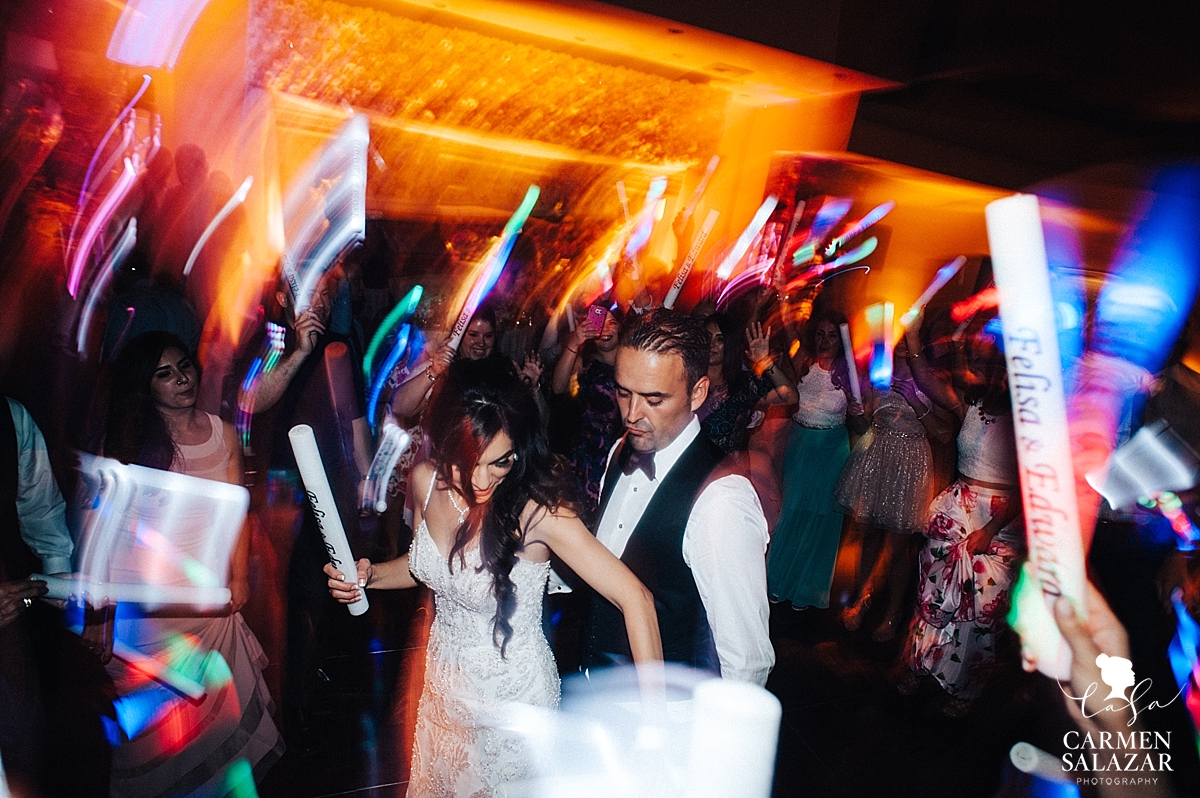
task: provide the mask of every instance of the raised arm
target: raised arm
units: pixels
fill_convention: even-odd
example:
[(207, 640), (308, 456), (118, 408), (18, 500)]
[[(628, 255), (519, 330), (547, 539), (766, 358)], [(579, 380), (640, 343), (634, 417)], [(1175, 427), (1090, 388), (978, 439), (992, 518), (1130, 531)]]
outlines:
[(761, 400), (768, 404), (790, 404), (797, 401), (798, 395), (794, 385), (772, 352), (770, 347), (771, 327), (756, 322), (747, 327), (748, 354), (755, 374), (770, 380), (773, 389)]
[(652, 594), (623, 563), (590, 534), (578, 517), (566, 510), (550, 511), (531, 502), (524, 513), (527, 532), (526, 547), (538, 542), (548, 547), (573, 571), (591, 587), (621, 610), (623, 614), (631, 651), (635, 663), (659, 662), (663, 658), (661, 639)]
[(317, 338), (326, 330), (317, 313), (310, 309), (299, 313), (294, 326), (296, 348), (282, 358), (271, 372), (263, 373), (255, 389), (254, 412), (260, 413), (270, 409), (281, 399), (288, 386), (303, 363), (314, 350)]
[(600, 334), (600, 329), (588, 313), (576, 326), (575, 330), (569, 332), (563, 347), (563, 351), (556, 364), (552, 377), (551, 390), (556, 394), (564, 394), (568, 391), (572, 376), (578, 373), (582, 365), (581, 347), (590, 339)]

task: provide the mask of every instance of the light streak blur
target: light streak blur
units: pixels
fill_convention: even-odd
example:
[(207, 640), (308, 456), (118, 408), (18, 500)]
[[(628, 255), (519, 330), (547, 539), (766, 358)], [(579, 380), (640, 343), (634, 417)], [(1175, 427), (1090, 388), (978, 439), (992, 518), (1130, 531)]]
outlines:
[(365, 236), (366, 155), (369, 142), (369, 120), (365, 114), (355, 114), (340, 127), (329, 140), (299, 171), (287, 190), (283, 208), (285, 247), (283, 255), (283, 272), (295, 312), (299, 314), (309, 306), (314, 289), (339, 255), (353, 243), (362, 241)]
[(457, 349), (471, 318), (502, 274), (517, 237), (532, 211), (540, 194), (540, 187), (533, 185), (528, 189), (524, 198), (503, 229), (500, 235), (482, 259), (475, 271), (475, 277), (458, 318), (451, 332), (449, 344), (452, 348)]
[(826, 263), (819, 263), (810, 267), (791, 279), (787, 286), (787, 291), (794, 291), (810, 283), (816, 278), (825, 278), (832, 277), (830, 273), (857, 263), (874, 253), (878, 245), (877, 238), (871, 237), (855, 248)]
[(831, 229), (843, 219), (853, 205), (853, 199), (848, 197), (831, 197), (826, 199), (817, 212), (804, 240), (793, 256), (793, 265), (797, 267), (805, 265), (813, 260), (823, 251), (821, 245)]
[[(68, 259), (73, 251), (76, 231), (85, 209), (90, 199), (90, 189), (97, 161), (105, 149), (111, 136), (122, 123), (127, 115), (131, 115), (137, 103), (145, 93), (151, 82), (150, 75), (143, 75), (143, 83), (123, 109), (116, 117), (93, 154), (83, 180), (75, 214), (65, 251)], [(123, 152), (126, 148), (118, 148), (117, 152)]]
[(126, 197), (135, 185), (143, 169), (143, 164), (139, 155), (135, 153), (131, 158), (126, 158), (123, 171), (86, 226), (77, 249), (73, 253), (68, 280), (68, 291), (72, 298), (76, 297), (94, 246), (101, 233), (109, 221), (114, 211)]
[(424, 291), (422, 285), (415, 285), (396, 305), (386, 316), (373, 336), (364, 357), (363, 370), (365, 379), (371, 380), (374, 372), (373, 365), (376, 354), (383, 341), (395, 331), (396, 327), (415, 312), (421, 301)]
[(286, 330), (281, 326), (268, 321), (267, 326), (267, 335), (262, 353), (254, 359), (244, 379), (239, 392), (237, 414), (235, 420), (235, 426), (244, 449), (250, 446), (251, 427), (254, 410), (257, 388), (262, 378), (275, 368), (284, 351)]
[(411, 327), (407, 324), (403, 324), (398, 331), (392, 348), (379, 371), (375, 376), (370, 385), (367, 404), (367, 418), (373, 431), (377, 429), (376, 412), (381, 392), (391, 373), (405, 353), (408, 346)]
[(127, 0), (108, 45), (107, 56), (112, 61), (138, 67), (173, 69), (191, 29), (210, 0)]
[(729, 279), (735, 267), (746, 254), (754, 240), (762, 231), (778, 204), (778, 198), (774, 195), (769, 195), (762, 203), (747, 226), (739, 236), (731, 250), (722, 261), (715, 271), (716, 278), (723, 281)]
[(889, 200), (876, 207), (862, 218), (844, 227), (830, 242), (825, 249), (825, 257), (832, 257), (850, 240), (864, 232), (887, 215), (896, 205), (895, 201)]
[(254, 181), (252, 176), (247, 176), (244, 181), (208, 224), (194, 246), (185, 265), (182, 273), (185, 278), (190, 275), (192, 269), (202, 249), (220, 225), (233, 211), (236, 207), (244, 203)]
[(966, 262), (965, 256), (959, 256), (938, 270), (933, 280), (911, 307), (900, 319), (899, 324), (901, 331), (910, 325), (939, 291), (954, 277)]
[(893, 362), (893, 349), (895, 341), (894, 320), (894, 302), (876, 303), (867, 308), (864, 314), (868, 324), (871, 343), (871, 356), (868, 368), (868, 376), (873, 386), (879, 390), (887, 390), (891, 386)]
[(683, 224), (686, 224), (693, 214), (720, 162), (720, 157), (714, 154), (710, 159), (708, 163), (704, 174), (694, 190), (680, 217)]
[(364, 508), (373, 510), (379, 514), (387, 510), (387, 493), (388, 479), (404, 451), (408, 448), (412, 440), (412, 435), (394, 423), (389, 416), (384, 422), (384, 430), (378, 447), (367, 475), (363, 498)]
[[(625, 249), (625, 254), (631, 258), (636, 258), (638, 253), (646, 246), (650, 239), (657, 216), (656, 211), (667, 187), (667, 177), (659, 176), (651, 180), (643, 206), (631, 224), (628, 243)], [(627, 205), (623, 200), (622, 205)], [(617, 184), (623, 187), (623, 183)]]
[(1182, 590), (1177, 589), (1172, 593), (1171, 602), (1177, 618), (1177, 629), (1176, 634), (1168, 646), (1168, 658), (1175, 681), (1185, 700), (1185, 705), (1193, 727), (1193, 742), (1200, 748), (1200, 627), (1190, 613), (1183, 600)]
[[(249, 493), (242, 487), (162, 470), (122, 464), (114, 460), (80, 454), (81, 506), (86, 508), (78, 550), (79, 578), (85, 585), (89, 582), (140, 585), (152, 591), (153, 586), (203, 588), (223, 587), (227, 581), (231, 554), (249, 505)], [(171, 598), (165, 592), (154, 601), (140, 602), (151, 609)]]
[[(137, 241), (137, 219), (132, 217), (127, 224), (124, 231), (97, 271), (84, 303), (79, 317), (76, 338), (76, 350), (79, 355), (85, 355), (88, 350), (88, 339), (94, 312), (104, 297), (115, 274)], [(133, 311), (129, 312), (129, 321), (133, 320)]]

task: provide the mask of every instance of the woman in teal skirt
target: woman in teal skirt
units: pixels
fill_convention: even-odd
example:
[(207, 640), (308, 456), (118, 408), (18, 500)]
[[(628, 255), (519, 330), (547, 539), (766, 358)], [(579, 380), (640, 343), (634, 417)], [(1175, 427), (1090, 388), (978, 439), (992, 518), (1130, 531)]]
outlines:
[(772, 599), (790, 602), (795, 610), (810, 606), (827, 607), (843, 520), (833, 491), (849, 454), (849, 430), (861, 435), (868, 427), (861, 405), (850, 394), (848, 372), (838, 327), (846, 318), (830, 310), (814, 314), (806, 326), (803, 346), (798, 363), (798, 408), (785, 453), (783, 468), (783, 504), (768, 553), (768, 586)]

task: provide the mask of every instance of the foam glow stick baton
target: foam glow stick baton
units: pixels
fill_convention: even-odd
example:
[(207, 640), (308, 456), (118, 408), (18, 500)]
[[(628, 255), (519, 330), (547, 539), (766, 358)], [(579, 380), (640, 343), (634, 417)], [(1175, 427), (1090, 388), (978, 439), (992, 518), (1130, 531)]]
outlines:
[[(349, 545), (311, 426), (301, 424), (293, 427), (288, 434), (299, 470), (331, 563), (342, 572), (345, 581), (355, 583), (357, 579), (356, 563)], [(350, 613), (357, 616), (367, 612), (369, 605), (365, 592), (360, 590), (362, 598), (347, 605)]]
[(219, 226), (233, 211), (236, 207), (244, 202), (253, 183), (253, 175), (247, 177), (231, 197), (224, 205), (205, 229), (190, 254), (183, 271), (183, 277), (188, 277), (201, 250)]
[(710, 159), (705, 172), (693, 193), (687, 205), (682, 212), (682, 220), (684, 224), (691, 218), (704, 192), (720, 161), (719, 155), (714, 155)]
[[(628, 204), (627, 194), (623, 181), (617, 181), (616, 185), (619, 201), (621, 205), (625, 222), (625, 228), (631, 239), (633, 233)], [(636, 249), (631, 248), (627, 248), (627, 252), (631, 259), (632, 267), (630, 276), (633, 281), (640, 281), (640, 270), (637, 258)]]
[(728, 280), (735, 266), (746, 253), (756, 237), (760, 233), (778, 204), (778, 198), (774, 195), (769, 195), (762, 203), (749, 224), (741, 234), (728, 254), (716, 270), (716, 277), (721, 280)]
[(839, 325), (845, 359), (847, 363), (851, 392), (856, 402), (862, 404), (861, 387), (848, 324), (843, 323)]
[(1069, 678), (1072, 654), (1053, 619), (1052, 605), (1060, 595), (1070, 599), (1080, 617), (1084, 616), (1084, 559), (1061, 365), (1043, 230), (1036, 196), (1018, 194), (989, 203), (985, 210), (990, 249), (1000, 301), (1000, 313), (1011, 394), (1024, 517), (1029, 556), (1025, 567), (1028, 586), (1040, 588), (1042, 601), (1024, 601), (1012, 624), (1021, 636), (1023, 648), (1045, 675), (1061, 680)]
[(721, 212), (714, 209), (710, 209), (692, 245), (673, 282), (663, 303), (663, 307), (671, 310), (695, 263)]
[(933, 280), (930, 284), (899, 321), (899, 325), (901, 333), (906, 329), (932, 299), (957, 273), (966, 262), (965, 256), (959, 256), (938, 270)]
[(228, 588), (192, 586), (157, 585), (138, 583), (115, 583), (33, 574), (29, 579), (46, 581), (48, 598), (59, 600), (69, 600), (87, 597), (94, 604), (113, 602), (152, 604), (183, 604), (201, 607), (222, 607), (230, 603), (231, 594)]
[(409, 445), (412, 439), (411, 434), (394, 423), (389, 421), (385, 425), (378, 449), (375, 454), (367, 476), (364, 491), (364, 505), (371, 507), (379, 514), (387, 510), (387, 492), (388, 478), (394, 469), (400, 457)]
[(504, 268), (517, 236), (532, 211), (540, 193), (539, 186), (531, 185), (517, 210), (506, 224), (497, 243), (485, 258), (485, 263), (473, 287), (451, 332), (449, 344), (453, 349), (457, 350), (471, 318), (498, 279)]

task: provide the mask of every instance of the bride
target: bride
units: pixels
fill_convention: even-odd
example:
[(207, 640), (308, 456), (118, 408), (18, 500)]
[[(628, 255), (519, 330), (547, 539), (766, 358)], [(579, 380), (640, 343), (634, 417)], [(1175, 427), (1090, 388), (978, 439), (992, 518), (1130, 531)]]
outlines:
[(393, 589), (427, 585), (435, 596), (435, 611), (428, 644), (424, 685), (418, 708), (409, 790), (409, 796), (489, 796), (498, 785), (527, 776), (527, 759), (517, 738), (490, 722), (509, 701), (553, 708), (559, 700), (559, 680), (554, 660), (542, 630), (542, 604), (552, 553), (623, 612), (635, 663), (662, 660), (661, 643), (652, 595), (579, 521), (575, 506), (566, 499), (566, 477), (549, 453), (533, 397), (517, 380), (463, 360), (452, 366), (431, 399), (429, 414), (430, 460), (415, 466), (412, 475), (415, 533), (409, 553), (395, 560), (375, 564), (359, 559), (356, 585), (331, 565), (326, 566), (331, 594), (345, 604), (359, 599), (362, 588)]

